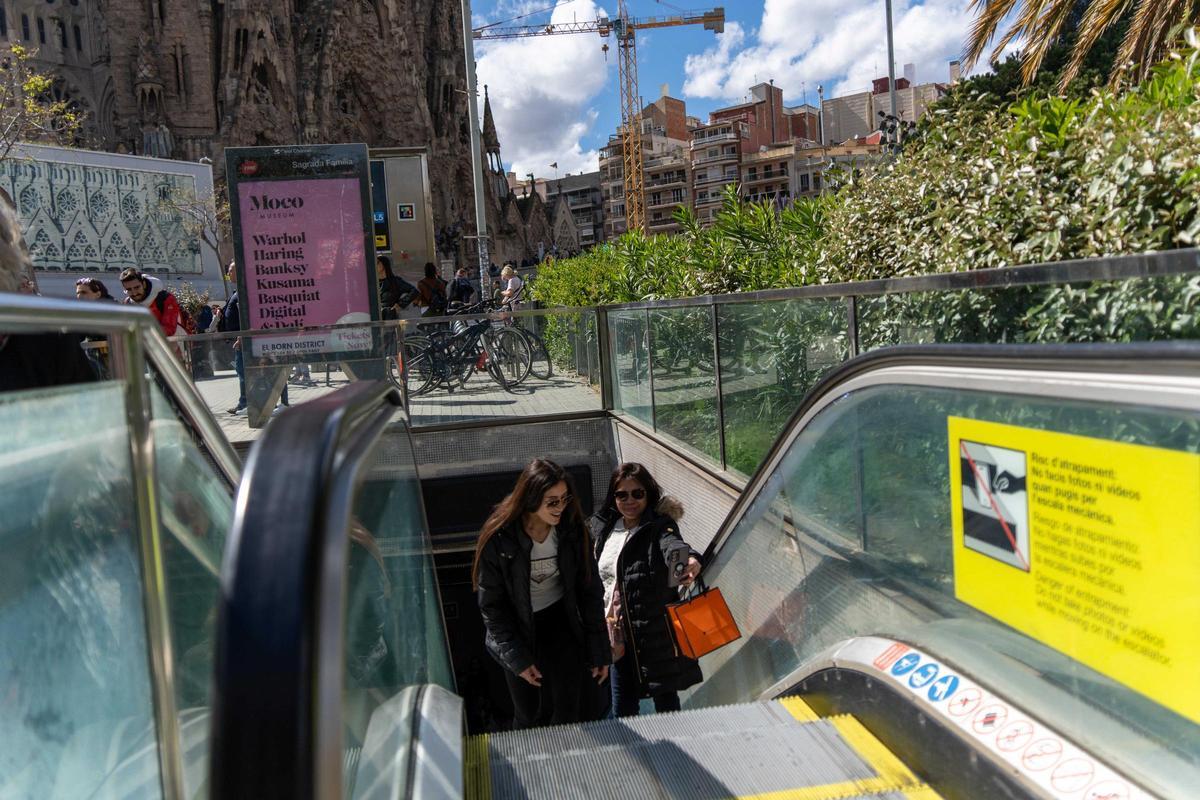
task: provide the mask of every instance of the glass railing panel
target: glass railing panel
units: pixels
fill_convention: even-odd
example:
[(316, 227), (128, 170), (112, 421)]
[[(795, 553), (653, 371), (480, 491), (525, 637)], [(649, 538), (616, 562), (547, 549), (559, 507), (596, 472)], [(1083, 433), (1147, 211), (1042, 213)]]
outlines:
[[(601, 409), (596, 312), (592, 310), (526, 311), (285, 331), (203, 335), (175, 341), (203, 398), (232, 442), (256, 439), (272, 416), (284, 407), (322, 396), (356, 379), (389, 380), (406, 390), (413, 426), (593, 411)], [(399, 353), (402, 339), (407, 353)]]
[(0, 538), (5, 554), (0, 571), (0, 774), (0, 796), (53, 798), (161, 796), (149, 672), (135, 499), (123, 384), (108, 382), (0, 394), (0, 429), (6, 432), (0, 484)]
[(628, 414), (649, 426), (653, 424), (649, 349), (648, 314), (645, 310), (612, 311), (608, 316), (611, 366), (610, 371), (613, 382), (613, 404), (615, 410)]
[(839, 300), (796, 300), (717, 305), (718, 334), (724, 433), (728, 469), (746, 476), (752, 474), (803, 397), (826, 373), (848, 358), (848, 315), (845, 303)]
[(1124, 280), (1050, 284), (991, 289), (929, 291), (861, 297), (857, 300), (860, 346), (863, 351), (890, 345), (934, 343), (1015, 343), (1116, 342), (1200, 338), (1200, 278), (1190, 274), (1153, 277), (1137, 277)]
[[(801, 431), (706, 571), (710, 584), (720, 585), (744, 637), (702, 660), (707, 681), (692, 693), (689, 703), (711, 705), (760, 694), (832, 645), (854, 636), (883, 635), (930, 647), (983, 682), (1010, 692), (1013, 702), (1041, 712), (1064, 733), (1097, 752), (1162, 752), (1174, 775), (1200, 775), (1200, 729), (1185, 702), (1167, 699), (1152, 686), (1111, 672), (1106, 663), (1084, 664), (1079, 634), (1066, 623), (1058, 635), (1038, 638), (995, 608), (964, 598), (978, 589), (955, 572), (956, 548), (952, 518), (960, 500), (952, 491), (949, 422), (952, 418), (1003, 424), (1032, 436), (1065, 434), (1103, 449), (1113, 442), (1155, 448), (1153, 459), (1200, 453), (1200, 427), (1194, 414), (1182, 411), (961, 389), (879, 386), (848, 394), (824, 409)], [(1150, 633), (1178, 628), (1170, 620), (1200, 606), (1194, 581), (1175, 581), (1160, 595), (1148, 596), (1134, 560), (1116, 567), (1117, 579), (1129, 582), (1119, 598), (1090, 586), (1089, 591), (1130, 609), (1129, 627)], [(1160, 538), (1180, 542), (1172, 559), (1195, 560), (1195, 530), (1187, 524), (1175, 531), (1165, 519), (1194, 519), (1200, 512), (1181, 497), (1159, 497), (1145, 508), (1161, 522), (1132, 537), (1144, 560), (1161, 553)], [(1097, 557), (1091, 546), (1065, 544), (1056, 538), (1054, 547), (1033, 552), (1034, 566), (1065, 557), (1081, 577), (1096, 570), (1085, 563)], [(1179, 635), (1165, 645), (1167, 657), (1187, 659), (1196, 647), (1195, 632)], [(1065, 699), (1096, 717), (1085, 720), (1080, 712), (1055, 715), (1051, 705)], [(1090, 465), (1099, 471), (1128, 469), (1117, 460)], [(1116, 646), (1112, 662), (1131, 657)], [(1182, 486), (1191, 487), (1195, 476), (1184, 476)], [(1165, 473), (1146, 486), (1171, 479)]]
[(650, 312), (654, 413), (655, 425), (657, 432), (681, 443), (719, 465), (721, 460), (713, 318), (713, 306), (658, 309)]
[(197, 445), (197, 438), (181, 420), (177, 411), (156, 385), (152, 394), (154, 455), (166, 597), (174, 663), (174, 682), (184, 768), (185, 789), (190, 798), (207, 797), (208, 730), (217, 611), (220, 592), (220, 567), (227, 533), (233, 520), (233, 490)]
[(600, 411), (601, 403), (596, 311), (557, 309), (408, 321), (405, 327), (405, 371), (410, 419), (414, 428), (425, 425)]
[(411, 440), (400, 412), (382, 436), (363, 469), (364, 479), (355, 499), (349, 539), (346, 603), (344, 701), (345, 745), (351, 749), (362, 745), (373, 713), (385, 702), (407, 687), (433, 683), (454, 691), (453, 674)]

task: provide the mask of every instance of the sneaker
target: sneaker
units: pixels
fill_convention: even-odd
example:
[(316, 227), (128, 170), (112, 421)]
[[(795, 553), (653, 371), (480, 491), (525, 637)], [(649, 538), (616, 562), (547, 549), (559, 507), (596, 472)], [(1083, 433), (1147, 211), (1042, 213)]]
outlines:
[(281, 413), (290, 407), (288, 404), (279, 403), (273, 410), (271, 414), (273, 417)]
[(238, 405), (228, 410), (228, 414), (233, 415), (242, 415), (247, 413), (247, 407), (244, 405)]

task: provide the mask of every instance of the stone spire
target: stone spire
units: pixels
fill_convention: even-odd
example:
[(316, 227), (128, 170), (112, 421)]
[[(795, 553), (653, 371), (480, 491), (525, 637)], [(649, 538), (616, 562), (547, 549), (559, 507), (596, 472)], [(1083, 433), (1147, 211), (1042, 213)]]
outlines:
[(500, 146), (497, 132), (491, 109), (487, 86), (484, 85), (485, 93), (484, 116), (482, 131), (483, 141), (485, 152), (491, 155), (499, 155), (500, 151)]

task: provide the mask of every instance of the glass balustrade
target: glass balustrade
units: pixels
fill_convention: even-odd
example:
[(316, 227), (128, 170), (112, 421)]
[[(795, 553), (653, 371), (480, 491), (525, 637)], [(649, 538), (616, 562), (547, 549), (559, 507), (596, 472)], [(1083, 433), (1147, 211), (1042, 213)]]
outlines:
[[(744, 637), (702, 659), (706, 680), (689, 697), (692, 705), (717, 705), (761, 694), (834, 645), (852, 637), (880, 635), (928, 649), (1035, 714), (1044, 714), (1065, 734), (1100, 755), (1154, 769), (1158, 785), (1195, 786), (1200, 773), (1200, 722), (1185, 692), (1163, 690), (1170, 661), (1196, 652), (1195, 629), (1177, 624), (1200, 608), (1195, 580), (1166, 578), (1167, 564), (1196, 564), (1197, 476), (1200, 472), (1200, 422), (1195, 411), (1017, 393), (947, 373), (944, 387), (890, 384), (865, 387), (840, 396), (811, 417), (762, 481), (761, 489), (706, 569), (708, 584), (720, 586)], [(1053, 434), (1052, 443), (996, 452), (975, 449), (971, 469), (1001, 475), (986, 459), (1032, 454), (1003, 481), (989, 479), (989, 493), (1024, 492), (1025, 516), (1013, 505), (976, 504), (977, 480), (968, 487), (966, 459), (950, 449), (954, 419), (1003, 424), (1007, 436)], [(1054, 503), (1085, 483), (1038, 469), (1041, 457), (1065, 465), (1073, 452), (1092, 452), (1089, 476), (1109, 475), (1090, 490), (1097, 507), (1150, 520), (1145, 528), (1107, 530), (1101, 514), (1077, 527), (1026, 528), (1051, 525)], [(991, 595), (974, 575), (976, 551), (994, 559), (1010, 581), (1020, 580), (1021, 564), (1010, 559), (1024, 550), (1039, 572), (1038, 609), (1056, 608), (1052, 635), (1030, 629), (1032, 612), (1012, 616), (1019, 592), (999, 586)], [(982, 543), (991, 530), (974, 519), (1009, 519), (1015, 542)], [(1079, 592), (1075, 604), (1049, 598), (1048, 569)], [(1138, 480), (1144, 464), (1176, 464), (1151, 478)], [(1033, 501), (1027, 481), (1056, 481)], [(1044, 381), (1024, 378), (1025, 385), (1051, 387), (1062, 382), (1056, 373)], [(1118, 621), (1095, 626), (1108, 608)], [(1119, 635), (1121, 629), (1144, 631), (1145, 639)], [(953, 518), (960, 512), (967, 521), (959, 531)], [(1156, 391), (1145, 391), (1146, 404), (1157, 402)], [(1085, 638), (1110, 629), (1100, 643)], [(1090, 392), (1104, 397), (1106, 390), (1094, 384)]]

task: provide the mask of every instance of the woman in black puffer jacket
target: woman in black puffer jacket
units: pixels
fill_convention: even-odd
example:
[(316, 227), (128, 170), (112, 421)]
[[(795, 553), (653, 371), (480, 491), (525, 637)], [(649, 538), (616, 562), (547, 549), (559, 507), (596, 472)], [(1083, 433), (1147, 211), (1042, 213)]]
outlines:
[(614, 664), (610, 675), (613, 716), (636, 716), (641, 697), (653, 697), (656, 712), (680, 710), (678, 692), (703, 680), (698, 662), (678, 654), (665, 606), (679, 600), (677, 588), (671, 584), (669, 562), (680, 565), (677, 583), (687, 587), (701, 571), (700, 554), (686, 546), (679, 534), (677, 519), (682, 516), (682, 506), (675, 498), (663, 498), (660, 487), (645, 467), (636, 463), (623, 463), (613, 472), (604, 506), (587, 521), (605, 590), (605, 607), (610, 627)]

